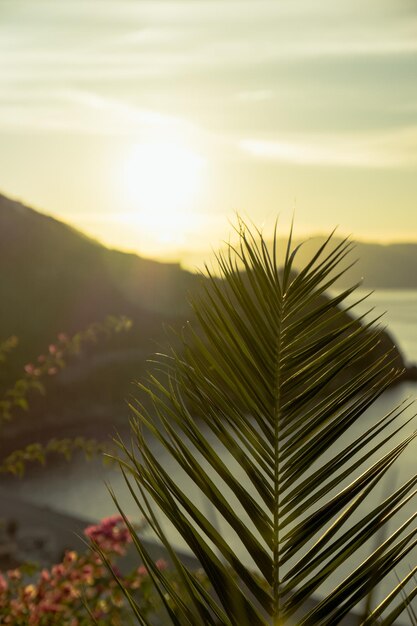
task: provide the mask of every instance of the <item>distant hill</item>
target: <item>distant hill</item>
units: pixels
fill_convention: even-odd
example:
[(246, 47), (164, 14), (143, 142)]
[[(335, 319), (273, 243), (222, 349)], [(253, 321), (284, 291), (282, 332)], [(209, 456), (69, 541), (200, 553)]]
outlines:
[[(366, 288), (375, 289), (417, 289), (417, 242), (384, 244), (364, 241), (357, 241), (353, 240), (355, 247), (349, 257), (350, 261), (357, 259), (357, 264), (344, 276), (339, 280), (338, 287), (346, 287), (356, 283), (363, 277), (363, 284)], [(305, 239), (297, 255), (295, 266), (300, 267), (304, 264), (325, 240), (326, 236), (318, 235)], [(189, 252), (185, 250), (180, 255), (182, 260), (187, 267), (202, 267), (204, 263), (213, 257), (209, 249), (205, 253)], [(285, 248), (286, 240), (279, 239), (279, 250)], [(333, 245), (337, 245), (341, 240), (337, 235), (333, 240)], [(295, 244), (301, 243), (301, 240), (295, 239)]]
[[(372, 289), (417, 289), (417, 243), (401, 243), (383, 244), (358, 241), (353, 240), (356, 245), (346, 261), (346, 265), (357, 260), (357, 264), (338, 280), (338, 287), (347, 287), (359, 282), (363, 278), (364, 287)], [(303, 266), (312, 256), (315, 251), (324, 243), (326, 236), (315, 236), (304, 241), (297, 254), (295, 268)], [(331, 245), (336, 246), (342, 239), (335, 237)], [(281, 240), (280, 250), (284, 248), (285, 242)], [(301, 242), (296, 240), (296, 244)]]

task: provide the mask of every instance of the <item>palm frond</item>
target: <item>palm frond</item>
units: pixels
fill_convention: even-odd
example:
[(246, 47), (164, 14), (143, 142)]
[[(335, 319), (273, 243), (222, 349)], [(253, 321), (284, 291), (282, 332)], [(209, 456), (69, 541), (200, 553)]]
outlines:
[[(238, 222), (239, 245), (218, 256), (221, 281), (209, 273), (204, 298), (193, 305), (198, 327), (187, 325), (182, 336), (182, 350), (157, 358), (165, 381), (153, 376), (140, 389), (151, 398), (153, 410), (135, 406), (132, 424), (133, 449), (120, 442), (120, 461), (133, 498), (161, 542), (169, 552), (190, 599), (185, 603), (153, 564), (138, 536), (133, 537), (140, 557), (150, 568), (175, 624), (223, 624), (228, 626), (297, 624), (338, 624), (410, 551), (417, 542), (415, 514), (401, 524), (372, 552), (366, 552), (366, 546), (416, 494), (417, 477), (413, 477), (376, 505), (376, 488), (416, 435), (414, 430), (398, 442), (397, 434), (410, 424), (404, 417), (405, 405), (392, 410), (354, 437), (351, 428), (362, 421), (367, 410), (396, 379), (395, 354), (381, 354), (378, 320), (371, 322), (350, 317), (353, 288), (336, 295), (325, 295), (342, 273), (353, 244), (347, 239), (333, 246), (331, 235), (299, 274), (293, 271), (296, 252), (289, 237), (283, 268), (278, 268), (275, 246), (271, 253), (261, 233), (250, 231), (242, 221)], [(178, 479), (160, 461), (155, 442), (178, 467), (178, 472), (198, 488), (239, 543), (239, 549), (234, 548), (191, 497), (182, 478)], [(167, 518), (204, 569), (214, 591), (210, 595), (202, 588), (196, 577), (177, 557), (155, 511)], [(402, 582), (372, 614), (387, 624), (405, 608), (409, 599), (401, 597)], [(325, 585), (331, 590), (313, 607), (308, 601)], [(372, 500), (373, 511), (363, 511), (362, 503)]]

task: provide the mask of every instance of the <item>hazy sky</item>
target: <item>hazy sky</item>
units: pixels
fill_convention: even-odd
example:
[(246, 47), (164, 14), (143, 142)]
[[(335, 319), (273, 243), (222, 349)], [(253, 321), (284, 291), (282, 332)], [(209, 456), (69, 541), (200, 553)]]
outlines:
[(285, 226), (295, 209), (297, 233), (328, 231), (336, 225), (360, 238), (417, 240), (417, 5), (415, 0), (293, 0), (286, 2), (208, 0), (173, 1), (115, 0), (0, 0), (0, 191), (72, 223), (111, 244), (152, 254), (177, 254), (177, 250), (215, 247), (230, 231), (229, 220), (236, 210), (258, 223), (272, 224), (278, 212)]

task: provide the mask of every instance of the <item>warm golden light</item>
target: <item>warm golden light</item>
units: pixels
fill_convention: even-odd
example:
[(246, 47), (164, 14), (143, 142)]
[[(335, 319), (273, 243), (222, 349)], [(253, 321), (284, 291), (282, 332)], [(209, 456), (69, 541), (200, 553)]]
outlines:
[(186, 236), (197, 227), (195, 214), (192, 210), (193, 201), (200, 189), (204, 160), (186, 146), (174, 141), (155, 140), (137, 144), (133, 149), (124, 170), (124, 179), (125, 189), (130, 204), (135, 210), (137, 224), (144, 234), (160, 244), (183, 244)]

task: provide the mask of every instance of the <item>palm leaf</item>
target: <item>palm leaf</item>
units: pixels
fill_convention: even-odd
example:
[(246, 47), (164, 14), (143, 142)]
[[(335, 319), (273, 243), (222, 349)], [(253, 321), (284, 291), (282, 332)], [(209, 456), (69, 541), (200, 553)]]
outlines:
[[(363, 420), (364, 413), (398, 376), (394, 354), (381, 354), (378, 320), (370, 323), (350, 317), (352, 288), (332, 297), (323, 295), (346, 269), (340, 267), (353, 247), (347, 239), (334, 247), (331, 236), (297, 275), (292, 269), (297, 252), (289, 239), (283, 268), (278, 268), (275, 247), (271, 253), (261, 233), (251, 231), (239, 221), (239, 245), (218, 256), (222, 281), (209, 273), (204, 298), (193, 305), (198, 327), (187, 326), (182, 334), (182, 350), (156, 358), (164, 378), (151, 377), (141, 389), (152, 401), (152, 411), (140, 405), (133, 407), (132, 449), (120, 442), (120, 461), (130, 490), (142, 514), (170, 554), (188, 598), (185, 602), (156, 567), (151, 568), (153, 580), (164, 598), (173, 624), (220, 624), (230, 626), (282, 624), (337, 624), (350, 613), (417, 543), (415, 515), (406, 520), (370, 554), (365, 547), (415, 495), (417, 478), (413, 477), (390, 494), (369, 513), (361, 507), (368, 500), (375, 502), (377, 487), (417, 433), (411, 431), (399, 443), (397, 435), (409, 423), (402, 418), (407, 405), (392, 410), (356, 437), (351, 436), (352, 427)], [(180, 473), (199, 489), (241, 545), (236, 550), (188, 493), (184, 481), (175, 478), (160, 460), (156, 445), (177, 464)], [(200, 563), (214, 591), (209, 595), (175, 554), (156, 512), (168, 519)], [(402, 582), (374, 612), (375, 619), (389, 623), (402, 612), (411, 598), (401, 596)], [(151, 560), (139, 537), (133, 536), (140, 558), (151, 567)], [(319, 603), (309, 602), (325, 582), (330, 589)]]

